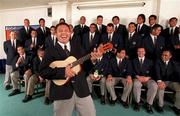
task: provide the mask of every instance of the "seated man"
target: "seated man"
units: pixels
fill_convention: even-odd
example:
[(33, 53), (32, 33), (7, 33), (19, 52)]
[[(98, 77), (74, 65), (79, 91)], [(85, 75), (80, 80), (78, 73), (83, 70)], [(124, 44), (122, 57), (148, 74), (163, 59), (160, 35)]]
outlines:
[[(104, 55), (102, 54), (104, 53), (100, 53), (99, 59), (95, 60), (97, 61), (92, 63), (94, 64), (92, 71), (91, 69), (89, 76), (87, 78), (88, 85), (89, 87), (90, 93), (92, 93), (92, 84), (94, 81), (98, 81), (100, 82), (101, 98), (101, 104), (105, 104), (105, 92), (106, 88), (105, 86), (106, 78), (108, 70), (108, 66), (109, 62), (108, 58)], [(100, 44), (100, 46), (102, 45), (104, 44)]]
[(117, 52), (116, 57), (112, 58), (112, 60), (110, 62), (110, 67), (109, 65), (110, 71), (109, 69), (109, 74), (106, 81), (106, 85), (108, 92), (109, 92), (112, 99), (111, 104), (114, 105), (115, 105), (115, 103), (117, 99), (117, 97), (115, 93), (114, 86), (119, 82), (121, 82), (124, 86), (123, 95), (122, 93), (121, 100), (120, 100), (122, 104), (125, 108), (128, 108), (129, 106), (128, 102), (127, 104), (127, 99), (132, 89), (132, 84), (133, 86), (131, 75), (132, 68), (131, 63), (126, 57), (125, 59), (126, 53), (125, 49), (118, 49)]
[(27, 79), (31, 76), (32, 72), (31, 70), (32, 66), (31, 63), (32, 65), (32, 59), (31, 57), (26, 55), (23, 46), (18, 46), (17, 49), (18, 55), (14, 58), (12, 68), (13, 66), (13, 71), (10, 76), (11, 76), (12, 86), (13, 84), (13, 91), (8, 95), (11, 96), (21, 93), (20, 92), (20, 90), (18, 88), (18, 82), (20, 78), (20, 76), (24, 76), (23, 77), (25, 81), (25, 90), (27, 90), (27, 85), (28, 85), (27, 81), (28, 83)]
[(176, 92), (175, 97), (175, 103), (173, 107), (172, 108), (178, 116), (180, 113), (180, 82), (179, 84), (180, 80), (179, 69), (180, 69), (178, 63), (172, 60), (172, 55), (170, 50), (163, 50), (162, 57), (161, 55), (161, 60), (158, 60), (156, 63), (156, 72), (158, 87), (158, 91), (157, 95), (159, 100), (158, 106), (159, 105), (157, 110), (160, 112), (163, 112), (164, 100), (164, 91), (166, 87), (168, 87)]
[(135, 77), (133, 89), (133, 92), (135, 100), (135, 105), (134, 109), (137, 111), (141, 110), (140, 109), (140, 102), (141, 90), (142, 86), (146, 86), (147, 88), (147, 104), (146, 109), (148, 113), (153, 113), (152, 107), (151, 107), (152, 105), (157, 92), (157, 85), (155, 81), (153, 80), (152, 75), (153, 62), (147, 58), (145, 56), (145, 49), (143, 48), (138, 48), (137, 53), (138, 57), (134, 59), (133, 59), (132, 63), (134, 76)]
[[(44, 81), (43, 78), (42, 79), (39, 75), (39, 67), (42, 60), (44, 56), (44, 52), (43, 48), (39, 48), (37, 52), (37, 57), (34, 58), (33, 63), (33, 69), (31, 77), (28, 79), (28, 84), (26, 94), (24, 99), (23, 100), (24, 103), (30, 101), (32, 98), (32, 96), (34, 92), (34, 88), (35, 84), (39, 81), (42, 82)], [(49, 97), (48, 99), (49, 95), (48, 96), (49, 92), (49, 89), (50, 81), (48, 81), (46, 82), (45, 97), (45, 102), (43, 103), (48, 104), (50, 103)]]

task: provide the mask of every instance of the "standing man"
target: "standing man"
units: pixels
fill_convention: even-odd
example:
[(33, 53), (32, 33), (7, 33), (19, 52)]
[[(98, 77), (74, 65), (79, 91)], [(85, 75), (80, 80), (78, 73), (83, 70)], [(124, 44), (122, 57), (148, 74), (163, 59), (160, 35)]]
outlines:
[(17, 54), (17, 49), (16, 51), (17, 46), (19, 43), (19, 42), (16, 38), (16, 32), (12, 31), (10, 33), (10, 40), (5, 41), (4, 44), (4, 50), (5, 52), (7, 57), (6, 62), (6, 70), (4, 84), (6, 90), (9, 90), (11, 88), (10, 85), (10, 79), (11, 81), (10, 77), (10, 73), (12, 72), (12, 63), (13, 59)]
[(30, 22), (29, 19), (24, 19), (24, 25), (19, 31), (19, 35), (18, 39), (19, 39), (21, 43), (22, 41), (23, 46), (25, 43), (25, 41), (29, 39), (30, 37), (31, 39), (31, 31), (34, 29), (30, 26)]
[(143, 45), (146, 51), (146, 54), (147, 58), (152, 59), (154, 62), (156, 59), (160, 59), (161, 56), (160, 55), (162, 51), (165, 46), (165, 41), (164, 37), (163, 37), (159, 35), (161, 32), (161, 26), (157, 24), (155, 24), (151, 29), (150, 35), (149, 33), (144, 39), (143, 37)]
[(50, 46), (55, 46), (55, 45), (57, 41), (57, 39), (55, 33), (55, 26), (51, 26), (50, 29), (51, 34), (46, 38), (45, 43), (45, 48), (48, 48)]
[(96, 32), (98, 32), (100, 34), (106, 33), (106, 27), (103, 23), (103, 16), (102, 15), (98, 15), (97, 18), (96, 23), (97, 21), (96, 28)]
[(83, 37), (83, 44), (82, 44), (84, 49), (88, 52), (91, 53), (89, 52), (93, 51), (93, 49), (98, 47), (99, 41), (99, 36), (100, 38), (99, 33), (96, 32), (96, 24), (92, 23), (90, 26), (90, 31), (84, 34)]
[(28, 55), (32, 57), (33, 59), (37, 54), (37, 52), (38, 48), (43, 47), (42, 41), (38, 38), (37, 39), (37, 34), (36, 30), (32, 30), (31, 33), (31, 39), (30, 37), (27, 41), (26, 39), (25, 46), (25, 50), (27, 54)]
[(80, 24), (76, 25), (74, 28), (74, 34), (78, 35), (81, 39), (80, 41), (82, 46), (82, 38), (84, 33), (89, 32), (89, 27), (85, 24), (86, 22), (86, 17), (85, 16), (81, 16), (80, 19)]
[[(72, 69), (71, 65), (67, 65), (66, 67), (58, 68), (52, 68), (48, 66), (54, 61), (61, 60), (65, 60), (69, 55), (73, 56), (78, 59), (84, 56), (84, 52), (80, 45), (74, 41), (70, 41), (70, 34), (71, 36), (69, 25), (65, 23), (61, 23), (57, 25), (56, 26), (56, 34), (58, 41), (54, 47), (50, 46), (46, 51), (45, 56), (41, 64), (40, 69), (40, 76), (47, 79), (51, 80), (56, 79), (62, 79), (71, 78), (68, 82), (63, 85), (59, 86), (57, 85), (53, 82), (51, 82), (50, 93), (50, 99), (55, 101), (54, 102), (54, 116), (71, 116), (74, 109), (77, 113), (80, 116), (86, 116), (88, 113), (88, 116), (96, 116), (95, 109), (92, 98), (91, 98), (88, 86), (83, 68), (82, 69), (79, 73), (75, 74), (75, 73)], [(93, 61), (97, 59), (99, 53), (95, 52), (94, 52), (92, 53), (91, 54), (91, 60)]]
[(125, 42), (125, 39), (127, 34), (127, 30), (125, 25), (121, 24), (120, 23), (120, 18), (118, 16), (114, 16), (112, 19), (112, 22), (114, 26), (114, 31), (121, 36), (124, 42)]
[(150, 30), (148, 26), (145, 24), (146, 18), (144, 14), (139, 14), (137, 18), (136, 32), (142, 36), (143, 37), (147, 36), (149, 34), (149, 30)]
[(107, 31), (106, 29), (107, 33), (104, 33), (101, 37), (100, 43), (106, 43), (111, 42), (113, 44), (114, 48), (124, 48), (124, 43), (123, 39), (121, 35), (117, 33), (115, 33), (114, 29), (114, 25), (111, 23), (110, 22), (107, 26)]
[(134, 22), (130, 22), (128, 26), (128, 34), (125, 39), (125, 46), (127, 53), (128, 56), (130, 60), (135, 58), (137, 56), (136, 52), (138, 47), (141, 46), (142, 41), (140, 40), (142, 40), (140, 35), (135, 31), (136, 27), (135, 23)]
[(48, 35), (50, 35), (50, 29), (49, 28), (45, 26), (45, 19), (41, 18), (39, 20), (39, 28), (37, 28), (36, 32), (37, 30), (37, 38), (39, 38), (42, 42), (43, 46), (45, 44), (45, 40)]

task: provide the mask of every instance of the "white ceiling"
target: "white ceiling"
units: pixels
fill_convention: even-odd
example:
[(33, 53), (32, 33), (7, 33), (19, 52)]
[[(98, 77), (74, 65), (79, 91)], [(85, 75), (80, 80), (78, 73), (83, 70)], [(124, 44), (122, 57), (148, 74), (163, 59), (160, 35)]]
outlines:
[(48, 3), (52, 2), (67, 1), (71, 1), (73, 2), (82, 1), (80, 2), (85, 1), (93, 1), (91, 0), (0, 0), (0, 10), (5, 9), (19, 8), (24, 7), (39, 6), (44, 5), (48, 5)]

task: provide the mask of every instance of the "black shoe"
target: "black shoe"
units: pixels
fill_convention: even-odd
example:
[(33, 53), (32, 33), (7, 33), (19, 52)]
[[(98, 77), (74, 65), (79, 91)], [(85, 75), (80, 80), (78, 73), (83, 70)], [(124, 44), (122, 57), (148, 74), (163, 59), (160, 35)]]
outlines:
[(141, 108), (140, 103), (135, 103), (134, 110), (139, 112), (140, 110), (140, 106)]
[(50, 103), (50, 99), (47, 97), (45, 97), (44, 102), (45, 105), (49, 105)]
[(101, 104), (103, 104), (104, 106), (105, 102), (105, 97), (106, 96), (102, 95), (100, 100)]
[(156, 112), (163, 113), (164, 112), (163, 107), (157, 106), (156, 110), (158, 111)]
[(146, 110), (149, 114), (153, 114), (154, 113), (152, 109), (152, 106), (148, 104), (147, 103)]
[(117, 100), (118, 99), (114, 100), (111, 100), (110, 104), (113, 106), (114, 106)]
[(16, 89), (12, 91), (8, 96), (13, 96), (19, 94), (20, 94), (20, 90), (18, 89)]
[(179, 109), (174, 106), (171, 107), (171, 108), (174, 112), (176, 115), (180, 115), (180, 109)]
[(121, 100), (120, 99), (120, 103), (124, 106), (123, 107), (127, 109), (128, 107), (129, 109), (129, 104), (128, 103)]
[(26, 95), (24, 99), (21, 101), (25, 103), (31, 100), (32, 98), (32, 96), (30, 95)]
[(10, 85), (6, 85), (5, 88), (5, 90), (10, 90), (12, 87)]

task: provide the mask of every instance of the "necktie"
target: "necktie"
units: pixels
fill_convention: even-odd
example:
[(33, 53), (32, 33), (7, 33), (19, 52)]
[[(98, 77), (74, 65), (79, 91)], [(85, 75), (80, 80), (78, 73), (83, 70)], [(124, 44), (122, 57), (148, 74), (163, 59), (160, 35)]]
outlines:
[(122, 60), (120, 58), (118, 65), (120, 68), (122, 61)]
[(70, 51), (68, 50), (66, 45), (64, 45), (64, 50), (66, 53), (68, 57), (70, 55)]
[(99, 32), (103, 31), (102, 30), (102, 26), (100, 24), (99, 26)]
[(84, 26), (83, 23), (81, 27), (83, 30)]
[(28, 33), (29, 32), (29, 28), (27, 27), (26, 33)]
[(115, 31), (117, 31), (117, 24), (115, 27)]
[(133, 38), (132, 37), (132, 33), (129, 34), (129, 39)]
[(138, 25), (138, 32), (140, 32), (140, 25)]
[(142, 69), (143, 63), (143, 59), (140, 59), (140, 65)]
[(55, 37), (53, 36), (52, 35), (53, 45), (55, 45)]
[(12, 45), (13, 49), (17, 49), (15, 47), (14, 39), (12, 42)]
[(43, 27), (43, 31), (44, 35), (46, 34), (45, 27)]
[(90, 41), (91, 43), (93, 39), (93, 34), (91, 32)]
[(157, 38), (158, 37), (154, 36), (154, 45), (156, 45)]
[(111, 42), (112, 41), (111, 36), (111, 34), (108, 35), (108, 40)]
[(21, 57), (22, 63), (26, 62), (25, 61), (25, 59), (23, 55)]
[(173, 35), (173, 28), (171, 28), (170, 35)]

